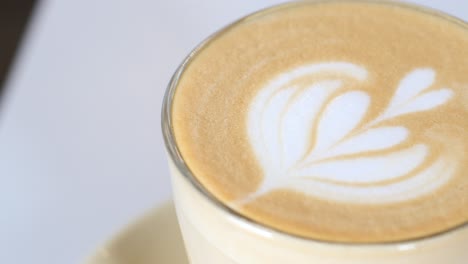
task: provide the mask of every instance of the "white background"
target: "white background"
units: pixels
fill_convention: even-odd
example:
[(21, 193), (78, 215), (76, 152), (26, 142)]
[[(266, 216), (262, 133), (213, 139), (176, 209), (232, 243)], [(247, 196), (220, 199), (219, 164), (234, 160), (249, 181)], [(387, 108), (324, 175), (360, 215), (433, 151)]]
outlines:
[[(160, 107), (165, 88), (173, 72), (188, 52), (200, 41), (216, 30), (237, 18), (255, 10), (283, 1), (182, 0), (172, 1), (148, 0), (93, 0), (65, 1), (52, 0), (41, 2), (33, 18), (9, 83), (0, 111), (0, 263), (51, 264), (79, 263), (110, 236), (140, 214), (170, 198), (170, 184), (160, 127)], [(468, 20), (468, 2), (461, 0), (420, 0), (415, 2), (434, 7)]]

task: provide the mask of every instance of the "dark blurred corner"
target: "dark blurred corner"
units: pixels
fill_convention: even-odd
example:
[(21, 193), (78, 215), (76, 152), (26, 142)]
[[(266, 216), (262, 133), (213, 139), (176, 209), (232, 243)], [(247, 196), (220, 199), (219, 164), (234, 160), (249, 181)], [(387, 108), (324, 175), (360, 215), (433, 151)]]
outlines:
[(5, 92), (5, 85), (9, 71), (11, 70), (11, 66), (18, 51), (22, 37), (37, 1), (33, 0), (0, 0), (0, 100)]

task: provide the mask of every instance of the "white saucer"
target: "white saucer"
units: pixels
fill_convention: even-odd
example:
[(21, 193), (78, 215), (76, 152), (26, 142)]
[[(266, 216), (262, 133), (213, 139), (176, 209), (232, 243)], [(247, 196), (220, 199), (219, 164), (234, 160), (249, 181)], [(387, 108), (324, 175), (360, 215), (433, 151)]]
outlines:
[(178, 224), (174, 207), (172, 202), (168, 202), (163, 205), (151, 211), (126, 228), (113, 239), (100, 248), (85, 264), (188, 264), (188, 262)]

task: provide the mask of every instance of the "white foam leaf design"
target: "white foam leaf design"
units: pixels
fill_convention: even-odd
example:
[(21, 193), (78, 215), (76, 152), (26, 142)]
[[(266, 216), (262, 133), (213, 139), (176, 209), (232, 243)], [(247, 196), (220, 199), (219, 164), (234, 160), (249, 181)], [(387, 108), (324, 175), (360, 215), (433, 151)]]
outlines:
[(423, 69), (417, 69), (408, 74), (400, 83), (386, 111), (379, 117), (375, 120), (378, 122), (405, 114), (413, 113), (428, 110), (436, 107), (447, 102), (451, 97), (453, 92), (449, 89), (442, 89), (435, 91), (424, 92), (433, 85), (435, 78), (435, 72), (431, 69), (425, 68)]
[(452, 97), (453, 93), (450, 89), (442, 89), (428, 92), (427, 92), (415, 98), (406, 104), (399, 106), (401, 107), (394, 110), (383, 115), (386, 119), (391, 118), (405, 114), (412, 113), (429, 110), (433, 108), (437, 107), (445, 103)]
[(389, 106), (390, 109), (394, 108), (406, 103), (413, 98), (418, 95), (433, 84), (435, 77), (435, 72), (431, 69), (418, 69), (413, 71), (403, 78), (399, 85)]
[(370, 98), (366, 93), (359, 91), (351, 91), (338, 96), (328, 104), (323, 114), (317, 127), (317, 131), (314, 151), (311, 155), (316, 155), (321, 152), (328, 149), (337, 143), (353, 130), (359, 123), (365, 114), (369, 105)]
[(320, 157), (323, 159), (339, 156), (346, 155), (350, 155), (358, 153), (366, 152), (383, 150), (397, 145), (402, 142), (407, 138), (408, 134), (408, 130), (404, 127), (399, 126), (397, 127), (384, 127), (372, 128), (365, 131), (341, 143), (330, 149)]
[[(382, 185), (377, 185), (369, 187), (358, 187), (353, 185), (343, 184), (338, 184), (333, 182), (306, 180), (300, 177), (294, 177), (289, 180), (284, 182), (282, 188), (291, 188), (306, 193), (332, 200), (338, 201), (359, 203), (372, 204), (392, 203), (414, 199), (431, 192), (443, 185), (450, 179), (457, 167), (456, 161), (441, 157), (425, 169), (414, 176), (401, 181), (397, 181)], [(251, 200), (256, 196), (253, 196), (249, 198)]]
[(396, 151), (386, 155), (379, 155), (349, 159), (332, 160), (308, 165), (295, 171), (295, 176), (324, 181), (338, 181), (342, 183), (352, 184), (357, 183), (371, 183), (392, 180), (408, 173), (418, 167), (424, 160), (427, 155), (428, 150), (426, 146), (421, 144), (400, 151)]
[(281, 144), (278, 144), (279, 134), (279, 129), (270, 129), (273, 127), (277, 127), (280, 122), (282, 109), (285, 108), (290, 98), (293, 94), (295, 90), (293, 87), (288, 89), (282, 90), (275, 94), (269, 99), (265, 105), (263, 117), (260, 121), (261, 125), (262, 137), (264, 151), (270, 153), (270, 157), (271, 161), (280, 162), (281, 160), (281, 152), (282, 154)]
[(339, 81), (323, 81), (306, 88), (301, 94), (302, 95), (296, 97), (294, 101), (290, 103), (290, 107), (287, 108), (282, 118), (281, 131), (281, 138), (283, 149), (282, 153), (287, 155), (282, 159), (285, 164), (291, 164), (296, 161), (299, 160), (306, 150), (308, 144), (303, 144), (308, 141), (313, 124), (321, 108), (324, 101), (343, 84)]
[[(359, 203), (377, 199), (371, 202), (391, 202), (418, 197), (439, 187), (448, 180), (456, 164), (442, 157), (428, 165), (426, 161), (431, 149), (423, 143), (410, 146), (401, 147), (410, 135), (410, 131), (404, 126), (384, 126), (381, 122), (401, 115), (431, 110), (448, 102), (453, 96), (452, 90), (448, 88), (428, 90), (434, 84), (435, 74), (434, 70), (428, 68), (416, 69), (404, 77), (397, 88), (392, 99), (382, 114), (373, 118), (369, 114), (372, 98), (366, 91), (346, 88), (348, 82), (358, 83), (366, 81), (367, 71), (360, 66), (345, 62), (330, 62), (303, 66), (280, 75), (267, 84), (254, 98), (249, 109), (247, 121), (247, 133), (254, 152), (264, 172), (263, 181), (256, 191), (238, 202), (245, 203), (272, 190), (279, 188), (290, 188), (328, 199)], [(311, 82), (304, 85), (304, 76)]]

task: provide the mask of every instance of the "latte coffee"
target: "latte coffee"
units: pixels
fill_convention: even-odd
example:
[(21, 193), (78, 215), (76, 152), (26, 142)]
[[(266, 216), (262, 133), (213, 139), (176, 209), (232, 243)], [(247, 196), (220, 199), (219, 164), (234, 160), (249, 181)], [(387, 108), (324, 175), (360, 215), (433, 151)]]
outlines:
[(203, 189), (235, 213), (271, 230), (301, 238), (336, 243), (378, 244), (415, 240), (434, 236), (468, 224), (468, 27), (460, 21), (404, 5), (363, 1), (326, 1), (294, 3), (264, 11), (235, 23), (203, 44), (187, 62), (178, 78), (171, 107), (171, 127), (176, 146), (185, 165)]

